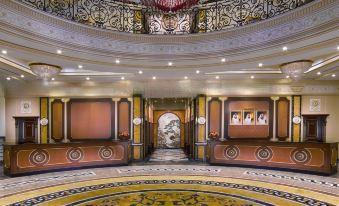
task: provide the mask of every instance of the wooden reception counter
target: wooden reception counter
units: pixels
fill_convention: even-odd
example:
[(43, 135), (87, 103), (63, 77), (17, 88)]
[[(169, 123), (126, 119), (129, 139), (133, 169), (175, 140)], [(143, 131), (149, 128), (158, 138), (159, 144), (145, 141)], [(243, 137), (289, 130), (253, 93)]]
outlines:
[(325, 174), (329, 175), (337, 172), (337, 164), (338, 148), (337, 143), (303, 143), (281, 142), (262, 142), (236, 141), (230, 140), (232, 141), (209, 141), (207, 158), (210, 164), (237, 165), (243, 165), (264, 167), (286, 169), (295, 170)]
[(100, 141), (96, 142), (90, 141), (89, 142), (79, 143), (42, 144), (4, 145), (4, 174), (11, 176), (47, 171), (58, 170), (66, 170), (72, 168), (76, 168), (92, 166), (99, 166), (128, 165), (129, 141)]

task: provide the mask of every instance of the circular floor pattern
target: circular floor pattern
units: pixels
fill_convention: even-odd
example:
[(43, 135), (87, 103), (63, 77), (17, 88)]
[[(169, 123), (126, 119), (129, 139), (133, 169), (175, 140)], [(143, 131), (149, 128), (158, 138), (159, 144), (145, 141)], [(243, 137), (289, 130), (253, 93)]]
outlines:
[(334, 205), (339, 201), (338, 197), (309, 190), (282, 185), (250, 180), (230, 178), (199, 176), (172, 176), (140, 176), (100, 179), (53, 186), (7, 196), (0, 199), (1, 204), (8, 205), (100, 205), (130, 205), (134, 206), (149, 205), (191, 205), (202, 206), (211, 205), (215, 206), (222, 205), (285, 205)]

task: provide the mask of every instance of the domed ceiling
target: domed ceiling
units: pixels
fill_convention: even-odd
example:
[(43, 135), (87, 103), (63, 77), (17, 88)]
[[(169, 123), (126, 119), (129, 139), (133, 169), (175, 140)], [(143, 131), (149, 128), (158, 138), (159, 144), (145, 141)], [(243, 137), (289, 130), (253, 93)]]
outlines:
[[(1, 1), (0, 6), (0, 49), (7, 52), (0, 55), (0, 78), (5, 84), (11, 96), (20, 85), (29, 83), (36, 92), (21, 91), (33, 96), (44, 94), (57, 95), (76, 95), (86, 87), (89, 95), (128, 95), (138, 92), (152, 97), (163, 96), (190, 96), (200, 93), (215, 95), (223, 94), (246, 95), (269, 94), (292, 94), (291, 85), (304, 87), (303, 93), (322, 92), (326, 89), (330, 93), (338, 93), (337, 86), (339, 46), (339, 1), (325, 0), (313, 2), (279, 16), (244, 26), (214, 32), (179, 35), (160, 35), (138, 34), (112, 31), (85, 25), (52, 15), (16, 1)], [(29, 70), (29, 63), (41, 62), (59, 66), (63, 68), (60, 74), (44, 88), (40, 88), (43, 83)], [(294, 81), (280, 70), (280, 65), (298, 60), (311, 60), (314, 64), (304, 72), (302, 80)], [(71, 87), (75, 90), (64, 91), (64, 87)], [(11, 77), (12, 81), (7, 81), (6, 77)], [(117, 91), (111, 91), (113, 87)], [(23, 74), (24, 78), (19, 77)]]

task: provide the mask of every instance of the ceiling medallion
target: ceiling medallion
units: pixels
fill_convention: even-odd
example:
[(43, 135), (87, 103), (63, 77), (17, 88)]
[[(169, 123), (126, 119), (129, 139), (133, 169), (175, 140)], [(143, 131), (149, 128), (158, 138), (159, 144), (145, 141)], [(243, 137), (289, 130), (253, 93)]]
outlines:
[(281, 72), (287, 75), (293, 79), (294, 80), (300, 80), (302, 77), (305, 71), (306, 71), (312, 66), (313, 62), (314, 61), (308, 60), (299, 60), (297, 61), (296, 61), (285, 63), (281, 65), (280, 66)]
[(54, 76), (58, 74), (59, 74), (62, 69), (60, 66), (53, 65), (44, 63), (30, 63), (29, 66), (31, 71), (42, 79), (46, 80), (49, 79)]

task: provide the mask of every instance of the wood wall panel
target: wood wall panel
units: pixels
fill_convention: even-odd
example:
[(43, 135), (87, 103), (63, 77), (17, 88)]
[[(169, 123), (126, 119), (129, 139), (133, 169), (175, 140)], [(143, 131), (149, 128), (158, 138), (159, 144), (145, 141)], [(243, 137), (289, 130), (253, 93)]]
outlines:
[(218, 132), (219, 135), (221, 135), (221, 128), (222, 110), (222, 101), (217, 98), (212, 98), (208, 103), (208, 125), (208, 133), (212, 132)]
[(64, 103), (59, 99), (55, 100), (54, 100), (51, 105), (51, 120), (52, 118), (51, 126), (52, 128), (51, 133), (51, 137), (54, 141), (59, 142), (61, 142), (64, 138)]
[[(239, 97), (233, 97), (226, 99), (225, 104), (225, 137), (230, 138), (241, 138), (245, 139), (250, 138), (255, 139), (253, 138), (270, 139), (273, 135), (273, 102), (270, 98), (262, 97), (245, 98)], [(230, 125), (229, 122), (230, 116), (230, 112), (235, 110), (255, 110), (253, 111), (261, 110), (268, 111), (268, 125)]]
[(131, 136), (131, 103), (127, 98), (123, 98), (119, 101), (118, 102), (118, 134), (124, 132), (128, 132)]
[(114, 135), (114, 102), (110, 99), (71, 99), (68, 104), (67, 108), (68, 112), (68, 134), (71, 141), (87, 140), (94, 139), (113, 139)]
[(286, 140), (289, 136), (289, 125), (290, 117), (289, 119), (290, 107), (290, 101), (286, 98), (283, 97), (276, 101), (276, 130), (277, 138), (282, 141), (282, 140)]

